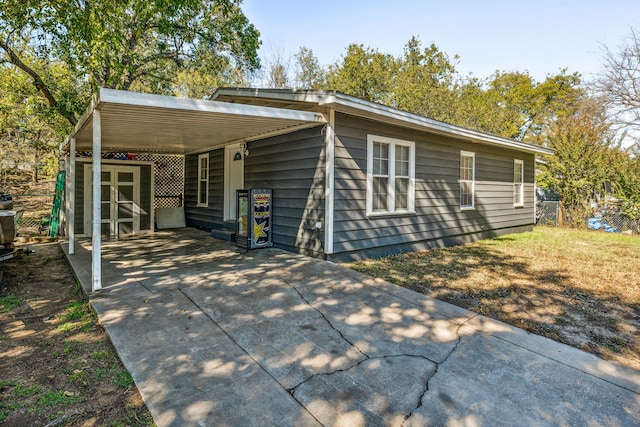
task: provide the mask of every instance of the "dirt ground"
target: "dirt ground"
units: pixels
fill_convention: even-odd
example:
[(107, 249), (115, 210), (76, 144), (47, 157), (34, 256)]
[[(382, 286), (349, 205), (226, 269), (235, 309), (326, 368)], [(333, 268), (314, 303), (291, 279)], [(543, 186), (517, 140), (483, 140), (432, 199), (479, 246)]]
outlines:
[(153, 420), (129, 374), (122, 365), (103, 328), (98, 324), (95, 314), (83, 297), (58, 244), (54, 242), (22, 243), (19, 247), (23, 252), (16, 257), (0, 265), (1, 274), (0, 295), (0, 425), (13, 426), (152, 426)]

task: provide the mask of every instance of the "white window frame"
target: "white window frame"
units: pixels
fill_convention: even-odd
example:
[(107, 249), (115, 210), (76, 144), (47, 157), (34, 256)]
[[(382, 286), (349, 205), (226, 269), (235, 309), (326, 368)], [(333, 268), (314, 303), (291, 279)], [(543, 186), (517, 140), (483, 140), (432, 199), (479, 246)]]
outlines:
[[(367, 216), (399, 215), (415, 213), (415, 142), (374, 135), (367, 135), (367, 170), (366, 193), (366, 212)], [(374, 180), (373, 167), (373, 151), (374, 143), (380, 143), (389, 145), (388, 173), (387, 192), (387, 210), (373, 210), (373, 184)], [(396, 209), (395, 204), (395, 151), (396, 146), (409, 147), (407, 202), (407, 208), (401, 209)]]
[[(514, 207), (524, 207), (524, 164), (523, 160), (518, 159), (514, 159), (514, 176), (513, 201)], [(518, 164), (520, 169), (520, 176), (518, 181), (517, 177), (517, 172)]]
[[(207, 153), (198, 155), (197, 180), (197, 207), (208, 207), (209, 186), (210, 168), (209, 153)], [(202, 160), (206, 158), (206, 176), (204, 179), (202, 176)], [(203, 202), (200, 198), (202, 187), (204, 184), (205, 188), (205, 199)]]
[[(460, 195), (460, 210), (475, 210), (475, 174), (476, 170), (475, 163), (475, 152), (463, 151), (463, 149), (460, 153), (460, 171), (459, 169), (460, 177), (459, 181)], [(462, 180), (462, 166), (464, 157), (469, 157), (472, 159), (471, 166), (472, 170), (472, 174), (471, 180)], [(463, 205), (462, 201), (463, 183), (468, 183), (469, 181), (471, 184), (471, 204)]]

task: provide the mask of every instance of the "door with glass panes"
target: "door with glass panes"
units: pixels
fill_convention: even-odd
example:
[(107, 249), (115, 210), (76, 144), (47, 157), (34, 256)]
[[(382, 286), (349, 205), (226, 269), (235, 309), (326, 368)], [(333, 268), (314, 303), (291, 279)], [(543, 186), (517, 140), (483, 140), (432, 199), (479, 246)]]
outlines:
[[(140, 168), (131, 166), (102, 165), (101, 176), (101, 234), (108, 236), (119, 236), (133, 234), (139, 232), (140, 222), (139, 213), (140, 185)], [(85, 185), (85, 200), (89, 201), (86, 212), (91, 212), (92, 193), (90, 184), (92, 171), (91, 165), (87, 165), (85, 173), (85, 180), (89, 185)], [(85, 221), (86, 234), (91, 234), (90, 214), (89, 221)]]

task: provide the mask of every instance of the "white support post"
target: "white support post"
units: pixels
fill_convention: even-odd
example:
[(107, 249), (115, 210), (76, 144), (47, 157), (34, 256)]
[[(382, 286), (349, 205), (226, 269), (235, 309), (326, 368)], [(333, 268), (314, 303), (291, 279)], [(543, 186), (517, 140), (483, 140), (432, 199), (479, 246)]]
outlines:
[(334, 174), (335, 166), (335, 111), (331, 109), (328, 117), (325, 134), (325, 225), (324, 230), (325, 234), (324, 243), (324, 254), (327, 255), (333, 254), (334, 250), (334, 238), (333, 234), (334, 226), (333, 222), (334, 212), (334, 184), (335, 178)]
[(75, 252), (75, 185), (76, 163), (76, 139), (74, 137), (70, 139), (70, 151), (67, 178), (66, 176), (67, 184), (67, 213), (68, 251), (69, 255), (73, 255)]
[(94, 108), (93, 115), (93, 125), (92, 182), (92, 291), (97, 291), (102, 288), (101, 279), (101, 123), (100, 110)]

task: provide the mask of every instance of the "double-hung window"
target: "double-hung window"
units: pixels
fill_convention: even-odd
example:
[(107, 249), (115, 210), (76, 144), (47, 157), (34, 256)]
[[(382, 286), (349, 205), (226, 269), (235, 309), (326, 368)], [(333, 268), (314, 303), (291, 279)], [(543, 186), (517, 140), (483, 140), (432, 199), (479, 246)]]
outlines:
[(464, 210), (467, 209), (474, 209), (475, 177), (475, 153), (466, 151), (461, 151), (460, 156), (460, 208)]
[(378, 136), (369, 135), (367, 149), (367, 190), (366, 205), (367, 215), (402, 213), (414, 212), (415, 146), (413, 142)]
[(522, 160), (514, 159), (514, 174), (513, 197), (513, 203), (515, 207), (522, 207), (524, 204), (524, 168)]
[(209, 180), (209, 153), (198, 155), (198, 175), (197, 206), (201, 206), (204, 207), (208, 206)]

